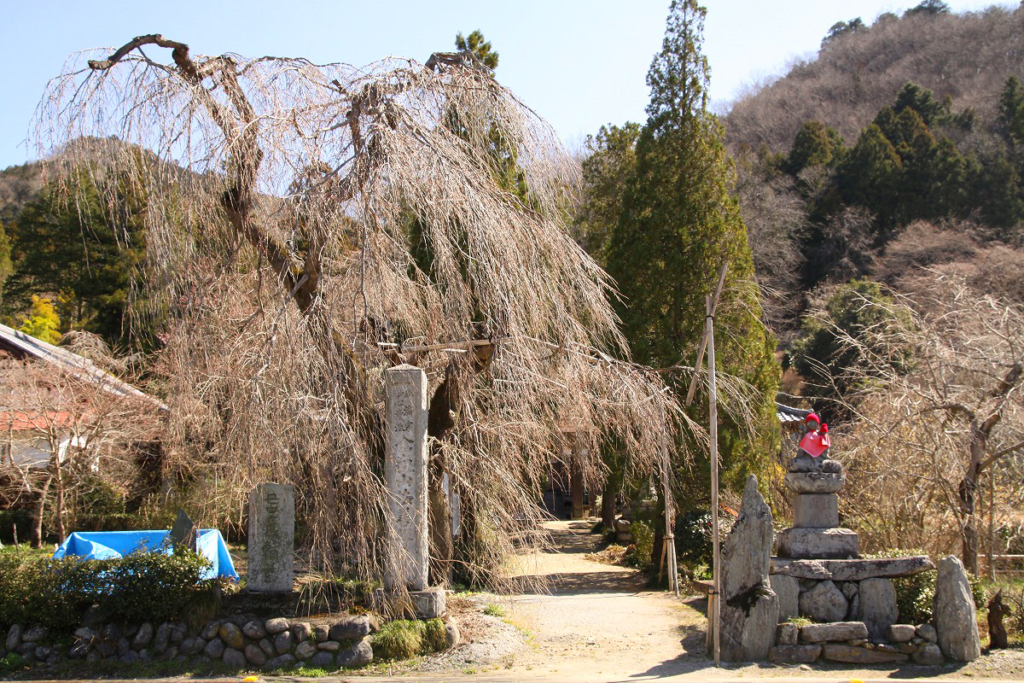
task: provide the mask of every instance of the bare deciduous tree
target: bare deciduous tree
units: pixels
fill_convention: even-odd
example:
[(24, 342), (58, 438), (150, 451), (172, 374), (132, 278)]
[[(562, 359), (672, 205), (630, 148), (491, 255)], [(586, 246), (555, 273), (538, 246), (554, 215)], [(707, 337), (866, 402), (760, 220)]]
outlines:
[[(852, 488), (861, 488), (861, 514), (865, 523), (908, 527), (888, 537), (890, 541), (913, 537), (912, 526), (941, 536), (944, 518), (955, 523), (946, 527), (959, 530), (962, 559), (968, 570), (978, 572), (977, 486), (981, 475), (1024, 451), (1024, 312), (1016, 305), (971, 290), (961, 280), (932, 273), (913, 300), (902, 296), (894, 305), (906, 313), (886, 318), (891, 321), (908, 320), (908, 325), (893, 324), (861, 331), (856, 339), (838, 326), (833, 328), (843, 344), (858, 351), (857, 362), (846, 368), (841, 385), (857, 387), (846, 395), (846, 404), (856, 417), (845, 438), (836, 436), (837, 452), (849, 461)], [(889, 351), (896, 347), (914, 349), (910, 364), (893, 365)], [(888, 519), (879, 518), (885, 508), (889, 511)], [(862, 305), (882, 305), (865, 299)]]
[[(433, 384), (430, 406), (432, 554), (442, 573), (455, 562), (472, 576), (491, 578), (515, 531), (535, 517), (546, 464), (560, 449), (560, 424), (589, 424), (587, 478), (599, 478), (598, 440), (612, 437), (626, 449), (634, 468), (648, 472), (684, 431), (701, 443), (704, 431), (688, 420), (659, 374), (618, 359), (628, 355), (608, 298), (613, 292), (605, 274), (563, 231), (565, 198), (574, 191), (578, 172), (551, 129), (466, 53), (434, 53), (426, 63), (393, 59), (360, 69), (341, 64), (315, 65), (302, 59), (195, 56), (184, 43), (149, 34), (84, 65), (80, 56), (51, 84), (38, 112), (38, 138), (45, 151), (58, 151), (64, 169), (92, 169), (113, 207), (126, 184), (145, 195), (151, 283), (160, 289), (172, 318), (158, 366), (171, 411), (167, 446), (178, 476), (214, 482), (205, 503), (238, 511), (251, 484), (273, 478), (296, 482), (309, 543), (328, 570), (374, 575), (379, 567), (386, 492), (381, 483), (383, 370), (402, 361), (426, 368)], [(446, 474), (461, 497), (463, 537), (452, 540), (441, 482)], [(530, 192), (525, 202), (502, 188), (495, 175), (511, 159), (520, 167)], [(731, 405), (743, 405), (743, 387), (738, 387)], [(170, 61), (158, 60), (159, 49), (170, 50)], [(125, 144), (94, 142), (114, 136)]]

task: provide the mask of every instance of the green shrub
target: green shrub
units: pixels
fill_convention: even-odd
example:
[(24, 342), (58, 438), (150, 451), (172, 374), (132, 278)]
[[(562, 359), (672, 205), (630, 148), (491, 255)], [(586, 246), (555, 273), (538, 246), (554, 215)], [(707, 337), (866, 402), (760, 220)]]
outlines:
[(68, 630), (78, 623), (83, 612), (94, 604), (109, 618), (128, 622), (165, 621), (179, 617), (205, 585), (199, 578), (210, 562), (195, 553), (184, 552), (168, 555), (158, 552), (139, 552), (114, 560), (83, 560), (73, 557), (57, 559), (24, 559), (15, 554), (0, 554), (0, 623), (26, 623), (45, 626), (56, 631)]
[(440, 619), (432, 619), (424, 622), (424, 631), (421, 652), (425, 654), (436, 652), (440, 652), (447, 649), (447, 634), (444, 622)]
[(441, 651), (447, 648), (447, 636), (444, 622), (438, 618), (426, 621), (414, 620), (397, 620), (386, 623), (372, 638), (372, 645), (375, 659), (388, 660), (399, 660), (408, 659), (418, 654), (428, 654)]
[(634, 538), (634, 548), (629, 551), (624, 558), (625, 562), (635, 567), (642, 569), (646, 568), (651, 564), (654, 544), (654, 533), (651, 527), (643, 521), (634, 521), (629, 528)]
[(395, 620), (383, 625), (373, 637), (372, 644), (375, 659), (388, 660), (397, 660), (408, 659), (419, 653), (423, 646), (423, 637), (426, 629), (422, 621), (416, 620)]
[(500, 618), (505, 616), (504, 608), (500, 605), (493, 603), (489, 603), (484, 609), (484, 614)]
[[(933, 604), (937, 575), (934, 570), (892, 579), (896, 594), (900, 622), (914, 624), (929, 623), (933, 615)], [(967, 572), (973, 599), (977, 607), (982, 607), (986, 604), (987, 598), (983, 582), (980, 578)], [(865, 556), (870, 559), (927, 555), (926, 551), (919, 549), (904, 549), (896, 548)]]

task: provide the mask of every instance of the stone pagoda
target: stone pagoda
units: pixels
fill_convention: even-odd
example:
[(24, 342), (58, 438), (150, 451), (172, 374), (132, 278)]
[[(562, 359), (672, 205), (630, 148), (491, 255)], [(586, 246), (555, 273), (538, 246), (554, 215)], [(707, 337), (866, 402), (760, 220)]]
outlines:
[(782, 531), (778, 537), (778, 557), (798, 559), (852, 559), (858, 556), (858, 534), (850, 529), (839, 527), (838, 502), (838, 493), (845, 484), (842, 464), (828, 457), (827, 453), (815, 458), (799, 450), (798, 455), (789, 461), (784, 484), (796, 494), (793, 503), (793, 527)]

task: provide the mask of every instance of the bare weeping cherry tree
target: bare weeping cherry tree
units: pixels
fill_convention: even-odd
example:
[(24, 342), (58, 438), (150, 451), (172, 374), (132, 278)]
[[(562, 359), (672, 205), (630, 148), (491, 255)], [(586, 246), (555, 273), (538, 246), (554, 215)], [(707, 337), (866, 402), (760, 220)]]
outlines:
[[(376, 576), (383, 558), (386, 490), (382, 487), (384, 368), (404, 361), (426, 369), (433, 385), (429, 409), (431, 555), (440, 581), (454, 568), (470, 579), (493, 579), (517, 529), (534, 518), (547, 466), (571, 432), (584, 441), (586, 477), (596, 483), (601, 473), (598, 442), (614, 438), (639, 472), (650, 472), (683, 437), (701, 444), (705, 432), (689, 420), (658, 374), (630, 363), (609, 301), (614, 292), (604, 272), (563, 232), (564, 208), (576, 185), (577, 169), (549, 127), (466, 53), (437, 53), (424, 63), (393, 59), (362, 68), (285, 58), (193, 55), (186, 44), (149, 34), (97, 59), (75, 58), (50, 85), (37, 114), (37, 137), (43, 150), (54, 155), (73, 199), (76, 177), (85, 172), (102, 188), (113, 214), (126, 190), (144, 196), (150, 284), (163, 296), (150, 295), (170, 321), (158, 367), (170, 412), (166, 458), (178, 478), (205, 487), (204, 502), (212, 510), (240, 510), (248, 486), (273, 478), (294, 482), (312, 556), (328, 571)], [(525, 201), (502, 188), (497, 175), (512, 158), (530, 191)], [(462, 501), (462, 535), (452, 538), (445, 474)], [(734, 384), (733, 404), (746, 406), (745, 387)]]
[[(862, 296), (856, 306), (891, 306), (891, 314), (878, 318), (889, 322), (850, 334), (819, 311), (819, 321), (832, 328), (844, 349), (855, 351), (856, 362), (843, 369), (845, 377), (835, 378), (837, 386), (854, 387), (846, 393), (845, 407), (856, 417), (842, 442), (851, 478), (849, 490), (857, 499), (852, 506), (866, 531), (891, 547), (911, 543), (925, 545), (938, 552), (949, 552), (951, 541), (960, 543), (963, 564), (977, 574), (979, 545), (977, 511), (980, 476), (990, 474), (1001, 480), (1000, 497), (1007, 501), (1020, 499), (1020, 482), (1012, 476), (999, 477), (998, 467), (1009, 473), (1019, 469), (1024, 442), (1024, 315), (1019, 306), (970, 289), (961, 279), (928, 272), (907, 283), (912, 296), (899, 297), (889, 303)], [(892, 363), (910, 350), (909, 362)]]

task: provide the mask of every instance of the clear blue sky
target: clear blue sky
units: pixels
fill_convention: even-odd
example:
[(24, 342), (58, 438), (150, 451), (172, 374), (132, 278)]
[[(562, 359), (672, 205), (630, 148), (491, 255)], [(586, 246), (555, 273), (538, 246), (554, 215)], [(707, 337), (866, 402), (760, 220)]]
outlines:
[[(189, 43), (194, 53), (299, 56), (318, 62), (345, 62), (359, 66), (391, 54), (425, 61), (431, 52), (453, 49), (454, 34), (480, 28), (501, 54), (497, 77), (556, 128), (571, 148), (603, 124), (643, 120), (648, 93), (644, 78), (652, 57), (660, 47), (669, 0), (530, 0), (504, 1), (399, 0), (371, 2), (284, 0), (177, 0), (170, 2), (107, 0), (91, 3), (77, 0), (0, 0), (0, 168), (31, 159), (24, 142), (35, 107), (48, 79), (58, 74), (68, 54), (91, 47), (119, 46), (137, 34), (158, 33)], [(919, 0), (707, 0), (706, 49), (712, 69), (712, 97), (720, 110), (747, 84), (782, 71), (792, 59), (812, 55), (833, 23), (859, 16), (869, 24), (883, 11), (901, 12)], [(995, 3), (987, 0), (946, 0), (955, 11), (976, 11)]]

